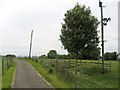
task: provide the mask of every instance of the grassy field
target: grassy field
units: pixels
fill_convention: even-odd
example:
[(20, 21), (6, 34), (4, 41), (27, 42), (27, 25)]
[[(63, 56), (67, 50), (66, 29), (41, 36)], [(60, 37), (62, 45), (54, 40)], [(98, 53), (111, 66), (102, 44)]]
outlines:
[(13, 80), (13, 76), (15, 68), (15, 64), (16, 65), (14, 60), (12, 64), (12, 65), (8, 70), (7, 65), (7, 58), (5, 57), (3, 58), (4, 62), (4, 74), (2, 76), (2, 88), (11, 88), (11, 85)]
[[(101, 74), (101, 63), (100, 65), (92, 63), (90, 62), (96, 62), (98, 61), (82, 60), (82, 62), (87, 62), (85, 63), (80, 64), (81, 61), (79, 59), (78, 64), (80, 65), (76, 68), (64, 68), (68, 66), (70, 61), (68, 60), (63, 61), (63, 60), (55, 62), (57, 61), (55, 60), (37, 60), (39, 61), (33, 60), (25, 60), (28, 62), (51, 84), (54, 88), (74, 88), (75, 84), (75, 80), (78, 80), (77, 81), (77, 88), (118, 88), (118, 62), (116, 61), (111, 61), (111, 67), (110, 71), (109, 68), (105, 67), (105, 75)], [(77, 70), (77, 78), (75, 79), (75, 70)], [(71, 66), (73, 65), (74, 66), (75, 62), (75, 60), (72, 60), (72, 64), (73, 63)], [(110, 63), (107, 61), (105, 61), (105, 63)]]

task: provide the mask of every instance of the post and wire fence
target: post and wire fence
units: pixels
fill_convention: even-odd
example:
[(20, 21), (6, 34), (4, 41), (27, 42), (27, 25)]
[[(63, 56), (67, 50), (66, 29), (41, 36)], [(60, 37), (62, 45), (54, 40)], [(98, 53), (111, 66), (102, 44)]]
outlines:
[[(69, 83), (70, 81), (72, 84), (72, 86), (70, 87), (76, 88), (80, 88), (81, 86), (85, 87), (88, 82), (86, 82), (85, 74), (86, 75), (90, 75), (90, 77), (93, 73), (93, 75), (95, 74), (99, 76), (100, 75), (102, 75), (102, 61), (100, 60), (79, 60), (78, 58), (77, 62), (77, 66), (76, 64), (76, 60), (74, 59), (48, 59), (42, 58), (44, 59), (38, 58), (32, 58), (32, 61), (43, 66), (46, 70), (48, 73), (49, 74), (56, 74), (59, 79)], [(105, 61), (104, 65), (105, 73), (110, 73), (111, 69), (111, 63), (108, 62), (110, 61)], [(102, 78), (101, 79), (102, 81)]]
[(6, 70), (10, 70), (9, 69), (13, 64), (13, 57), (11, 56), (7, 56), (9, 57), (2, 57), (2, 75), (3, 75), (8, 71)]

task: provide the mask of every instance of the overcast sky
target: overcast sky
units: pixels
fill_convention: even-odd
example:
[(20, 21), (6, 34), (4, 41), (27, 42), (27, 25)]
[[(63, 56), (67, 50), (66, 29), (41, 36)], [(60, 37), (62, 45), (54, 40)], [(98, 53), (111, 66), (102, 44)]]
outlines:
[[(33, 35), (33, 40), (32, 55), (38, 55), (47, 54), (49, 50), (54, 49), (60, 54), (67, 54), (67, 51), (60, 47), (62, 46), (62, 45), (59, 39), (59, 35), (61, 34), (61, 24), (63, 21), (64, 15), (66, 11), (74, 7), (78, 1), (79, 4), (89, 6), (92, 12), (92, 15), (96, 16), (100, 21), (100, 15), (99, 0), (0, 0), (0, 49), (0, 54), (4, 55), (10, 53), (24, 56), (28, 55), (29, 49), (30, 38), (31, 30), (34, 30)], [(107, 42), (105, 42), (105, 52), (118, 51), (118, 1), (120, 0), (101, 0), (103, 1), (103, 5), (107, 7), (104, 8), (104, 17), (111, 17), (112, 21), (107, 23), (109, 24), (104, 28), (105, 35), (105, 40), (107, 40)], [(100, 28), (97, 29), (100, 30)], [(98, 34), (101, 35), (101, 34), (102, 33)]]

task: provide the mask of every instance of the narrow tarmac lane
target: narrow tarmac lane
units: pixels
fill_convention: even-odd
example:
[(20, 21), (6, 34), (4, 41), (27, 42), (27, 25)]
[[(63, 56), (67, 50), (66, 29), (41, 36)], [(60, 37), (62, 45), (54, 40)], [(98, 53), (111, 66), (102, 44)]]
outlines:
[(21, 60), (17, 60), (16, 63), (16, 70), (14, 80), (13, 88), (52, 88), (40, 77), (32, 67), (31, 65), (26, 62)]

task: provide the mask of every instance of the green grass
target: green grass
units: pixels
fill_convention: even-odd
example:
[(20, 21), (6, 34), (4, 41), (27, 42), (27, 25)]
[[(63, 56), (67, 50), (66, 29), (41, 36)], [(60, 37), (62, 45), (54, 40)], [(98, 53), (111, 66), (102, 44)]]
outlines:
[[(105, 70), (105, 75), (101, 74), (101, 68), (97, 68), (99, 67), (96, 65), (91, 63), (91, 60), (82, 60), (82, 62), (88, 62), (82, 65), (82, 69), (80, 68), (81, 66), (78, 67), (79, 71), (77, 75), (77, 87), (80, 88), (118, 88), (118, 62), (116, 61), (111, 61), (111, 73), (106, 67)], [(59, 72), (56, 71), (55, 66), (57, 66), (59, 65), (55, 63), (55, 60), (46, 60), (48, 65), (48, 67), (45, 67), (45, 60), (39, 60), (37, 64), (35, 61), (29, 60), (25, 60), (28, 62), (45, 78), (54, 88), (74, 88), (74, 75), (75, 69), (73, 68), (69, 68), (68, 71), (66, 69), (65, 69), (59, 73)], [(63, 67), (64, 66), (65, 66), (69, 64), (69, 60), (66, 60), (66, 64), (61, 62), (59, 62), (59, 64), (61, 63)], [(52, 69), (52, 74), (49, 73), (49, 70)], [(105, 63), (109, 63), (109, 61), (105, 61)], [(75, 60), (72, 60), (72, 62), (75, 62)], [(68, 73), (67, 75), (66, 70)], [(60, 70), (59, 68), (58, 71)], [(78, 62), (80, 62), (79, 60)], [(96, 60), (95, 62), (97, 62)], [(98, 70), (99, 69), (99, 73)]]
[[(79, 80), (78, 87), (81, 88), (81, 87), (88, 88), (118, 88), (118, 62), (116, 61), (111, 61), (111, 73), (105, 66), (105, 72), (104, 76), (102, 73), (101, 75), (101, 67), (98, 72), (98, 66), (93, 64), (82, 65), (84, 66), (82, 67), (84, 67), (82, 71), (83, 71), (83, 74), (82, 75), (78, 74), (78, 82)], [(110, 63), (106, 61), (105, 63)]]
[(2, 88), (11, 88), (11, 85), (13, 80), (13, 76), (16, 64), (14, 60), (13, 63), (13, 65), (8, 69), (6, 64), (7, 62), (6, 58), (4, 58), (4, 74), (2, 76)]
[(7, 58), (5, 57), (2, 58), (3, 62), (3, 72), (5, 75), (8, 69), (7, 66)]
[(0, 90), (2, 87), (2, 57), (0, 57)]

